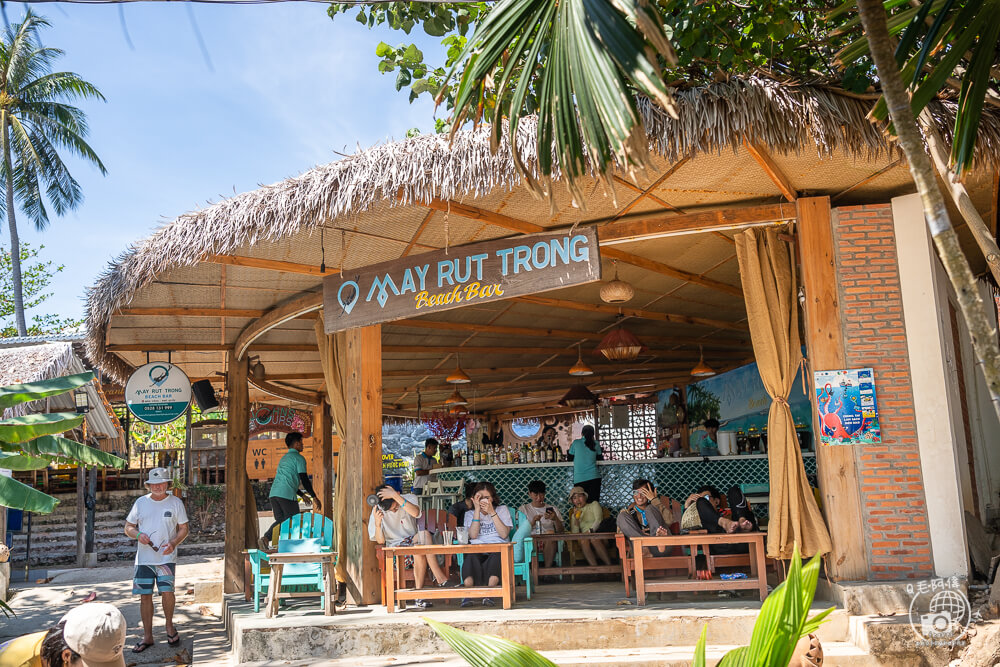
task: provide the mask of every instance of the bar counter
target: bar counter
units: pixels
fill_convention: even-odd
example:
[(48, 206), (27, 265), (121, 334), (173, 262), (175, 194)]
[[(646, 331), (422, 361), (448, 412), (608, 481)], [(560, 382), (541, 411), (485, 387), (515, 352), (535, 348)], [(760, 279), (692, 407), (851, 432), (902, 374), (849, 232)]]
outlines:
[[(617, 510), (631, 503), (633, 479), (640, 478), (650, 479), (661, 494), (682, 501), (704, 484), (714, 485), (723, 493), (734, 484), (769, 484), (767, 454), (729, 456), (664, 458), (627, 461), (602, 461), (597, 464), (602, 480), (600, 504), (610, 509)], [(573, 464), (569, 462), (556, 463), (465, 466), (438, 469), (431, 473), (441, 480), (489, 481), (495, 485), (502, 503), (515, 508), (529, 501), (527, 483), (537, 479), (543, 481), (547, 488), (546, 502), (560, 510), (565, 518), (569, 503), (568, 494), (573, 485)], [(815, 452), (803, 451), (802, 456), (807, 475), (816, 475)], [(759, 515), (766, 516), (766, 506), (757, 503), (755, 510)]]

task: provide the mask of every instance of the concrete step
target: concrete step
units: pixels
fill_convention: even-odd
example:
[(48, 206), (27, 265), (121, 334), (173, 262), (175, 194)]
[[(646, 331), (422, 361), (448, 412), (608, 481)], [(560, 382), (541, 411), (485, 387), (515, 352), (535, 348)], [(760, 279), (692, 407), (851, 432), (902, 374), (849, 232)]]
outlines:
[[(563, 650), (541, 651), (542, 655), (561, 667), (591, 667), (598, 665), (605, 667), (691, 667), (695, 646), (669, 646), (662, 647), (591, 650)], [(429, 655), (404, 655), (344, 658), (329, 660), (280, 661), (280, 665), (328, 667), (397, 667), (404, 664), (410, 667), (425, 665), (437, 667), (467, 667), (468, 663), (453, 652)], [(823, 642), (824, 664), (828, 667), (874, 667), (879, 664), (874, 658), (851, 644), (843, 642)], [(716, 665), (726, 653), (737, 646), (711, 645), (706, 648), (706, 661), (708, 665)], [(250, 663), (239, 663), (239, 667), (263, 667), (267, 665), (275, 665), (278, 661)]]
[[(56, 565), (76, 562), (76, 546), (75, 541), (68, 547), (55, 550), (48, 548), (36, 550), (34, 542), (32, 548), (30, 566)], [(135, 556), (134, 540), (130, 540), (124, 545), (115, 549), (108, 549), (97, 543), (98, 562), (114, 561), (131, 561)], [(186, 556), (223, 554), (224, 549), (224, 542), (210, 542), (198, 543), (186, 542), (181, 548), (181, 553)], [(14, 569), (23, 568), (24, 560), (24, 552), (23, 547), (20, 551), (14, 550), (11, 555), (11, 564)]]

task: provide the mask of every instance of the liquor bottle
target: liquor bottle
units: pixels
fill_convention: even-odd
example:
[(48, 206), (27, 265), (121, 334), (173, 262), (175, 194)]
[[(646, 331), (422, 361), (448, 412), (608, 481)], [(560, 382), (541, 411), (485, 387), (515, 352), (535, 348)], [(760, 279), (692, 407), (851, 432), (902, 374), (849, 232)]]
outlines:
[(511, 454), (510, 449), (505, 447), (504, 452), (504, 464), (508, 465), (511, 464)]
[(529, 453), (527, 442), (522, 443), (521, 450), (521, 463), (526, 465), (529, 461), (528, 451)]
[(550, 444), (546, 449), (545, 454), (545, 463), (553, 463), (554, 459), (553, 445)]

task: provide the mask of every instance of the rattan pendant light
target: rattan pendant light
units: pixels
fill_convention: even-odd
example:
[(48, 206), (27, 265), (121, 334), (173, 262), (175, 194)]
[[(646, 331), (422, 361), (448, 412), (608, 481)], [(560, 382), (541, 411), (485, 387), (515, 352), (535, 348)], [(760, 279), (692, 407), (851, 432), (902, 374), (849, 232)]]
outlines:
[(574, 408), (582, 408), (593, 407), (597, 401), (597, 397), (583, 384), (579, 384), (571, 387), (558, 403), (563, 406)]
[(578, 347), (578, 360), (569, 370), (569, 374), (572, 376), (588, 376), (593, 374), (594, 372), (591, 368), (584, 363), (582, 359), (582, 350), (579, 344)]
[(630, 300), (634, 297), (634, 288), (628, 283), (619, 279), (617, 269), (617, 261), (614, 261), (615, 275), (613, 280), (603, 286), (600, 291), (601, 300), (607, 303), (616, 304), (624, 303)]
[(596, 349), (610, 361), (631, 361), (636, 359), (646, 348), (638, 338), (624, 327), (620, 322), (624, 317), (619, 313), (619, 325), (607, 334), (598, 345)]
[(716, 375), (716, 371), (709, 366), (704, 361), (702, 346), (699, 346), (700, 357), (699, 361), (691, 371), (691, 375), (697, 377), (707, 377)]

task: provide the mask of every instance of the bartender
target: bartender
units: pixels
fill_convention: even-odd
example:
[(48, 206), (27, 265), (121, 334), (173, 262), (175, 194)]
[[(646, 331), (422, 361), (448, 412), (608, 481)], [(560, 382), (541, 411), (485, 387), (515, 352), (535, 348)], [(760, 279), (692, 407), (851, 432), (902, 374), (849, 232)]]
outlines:
[(706, 431), (699, 443), (699, 452), (701, 456), (719, 456), (718, 441), (718, 430), (720, 425), (719, 421), (713, 418), (708, 418), (703, 424)]

